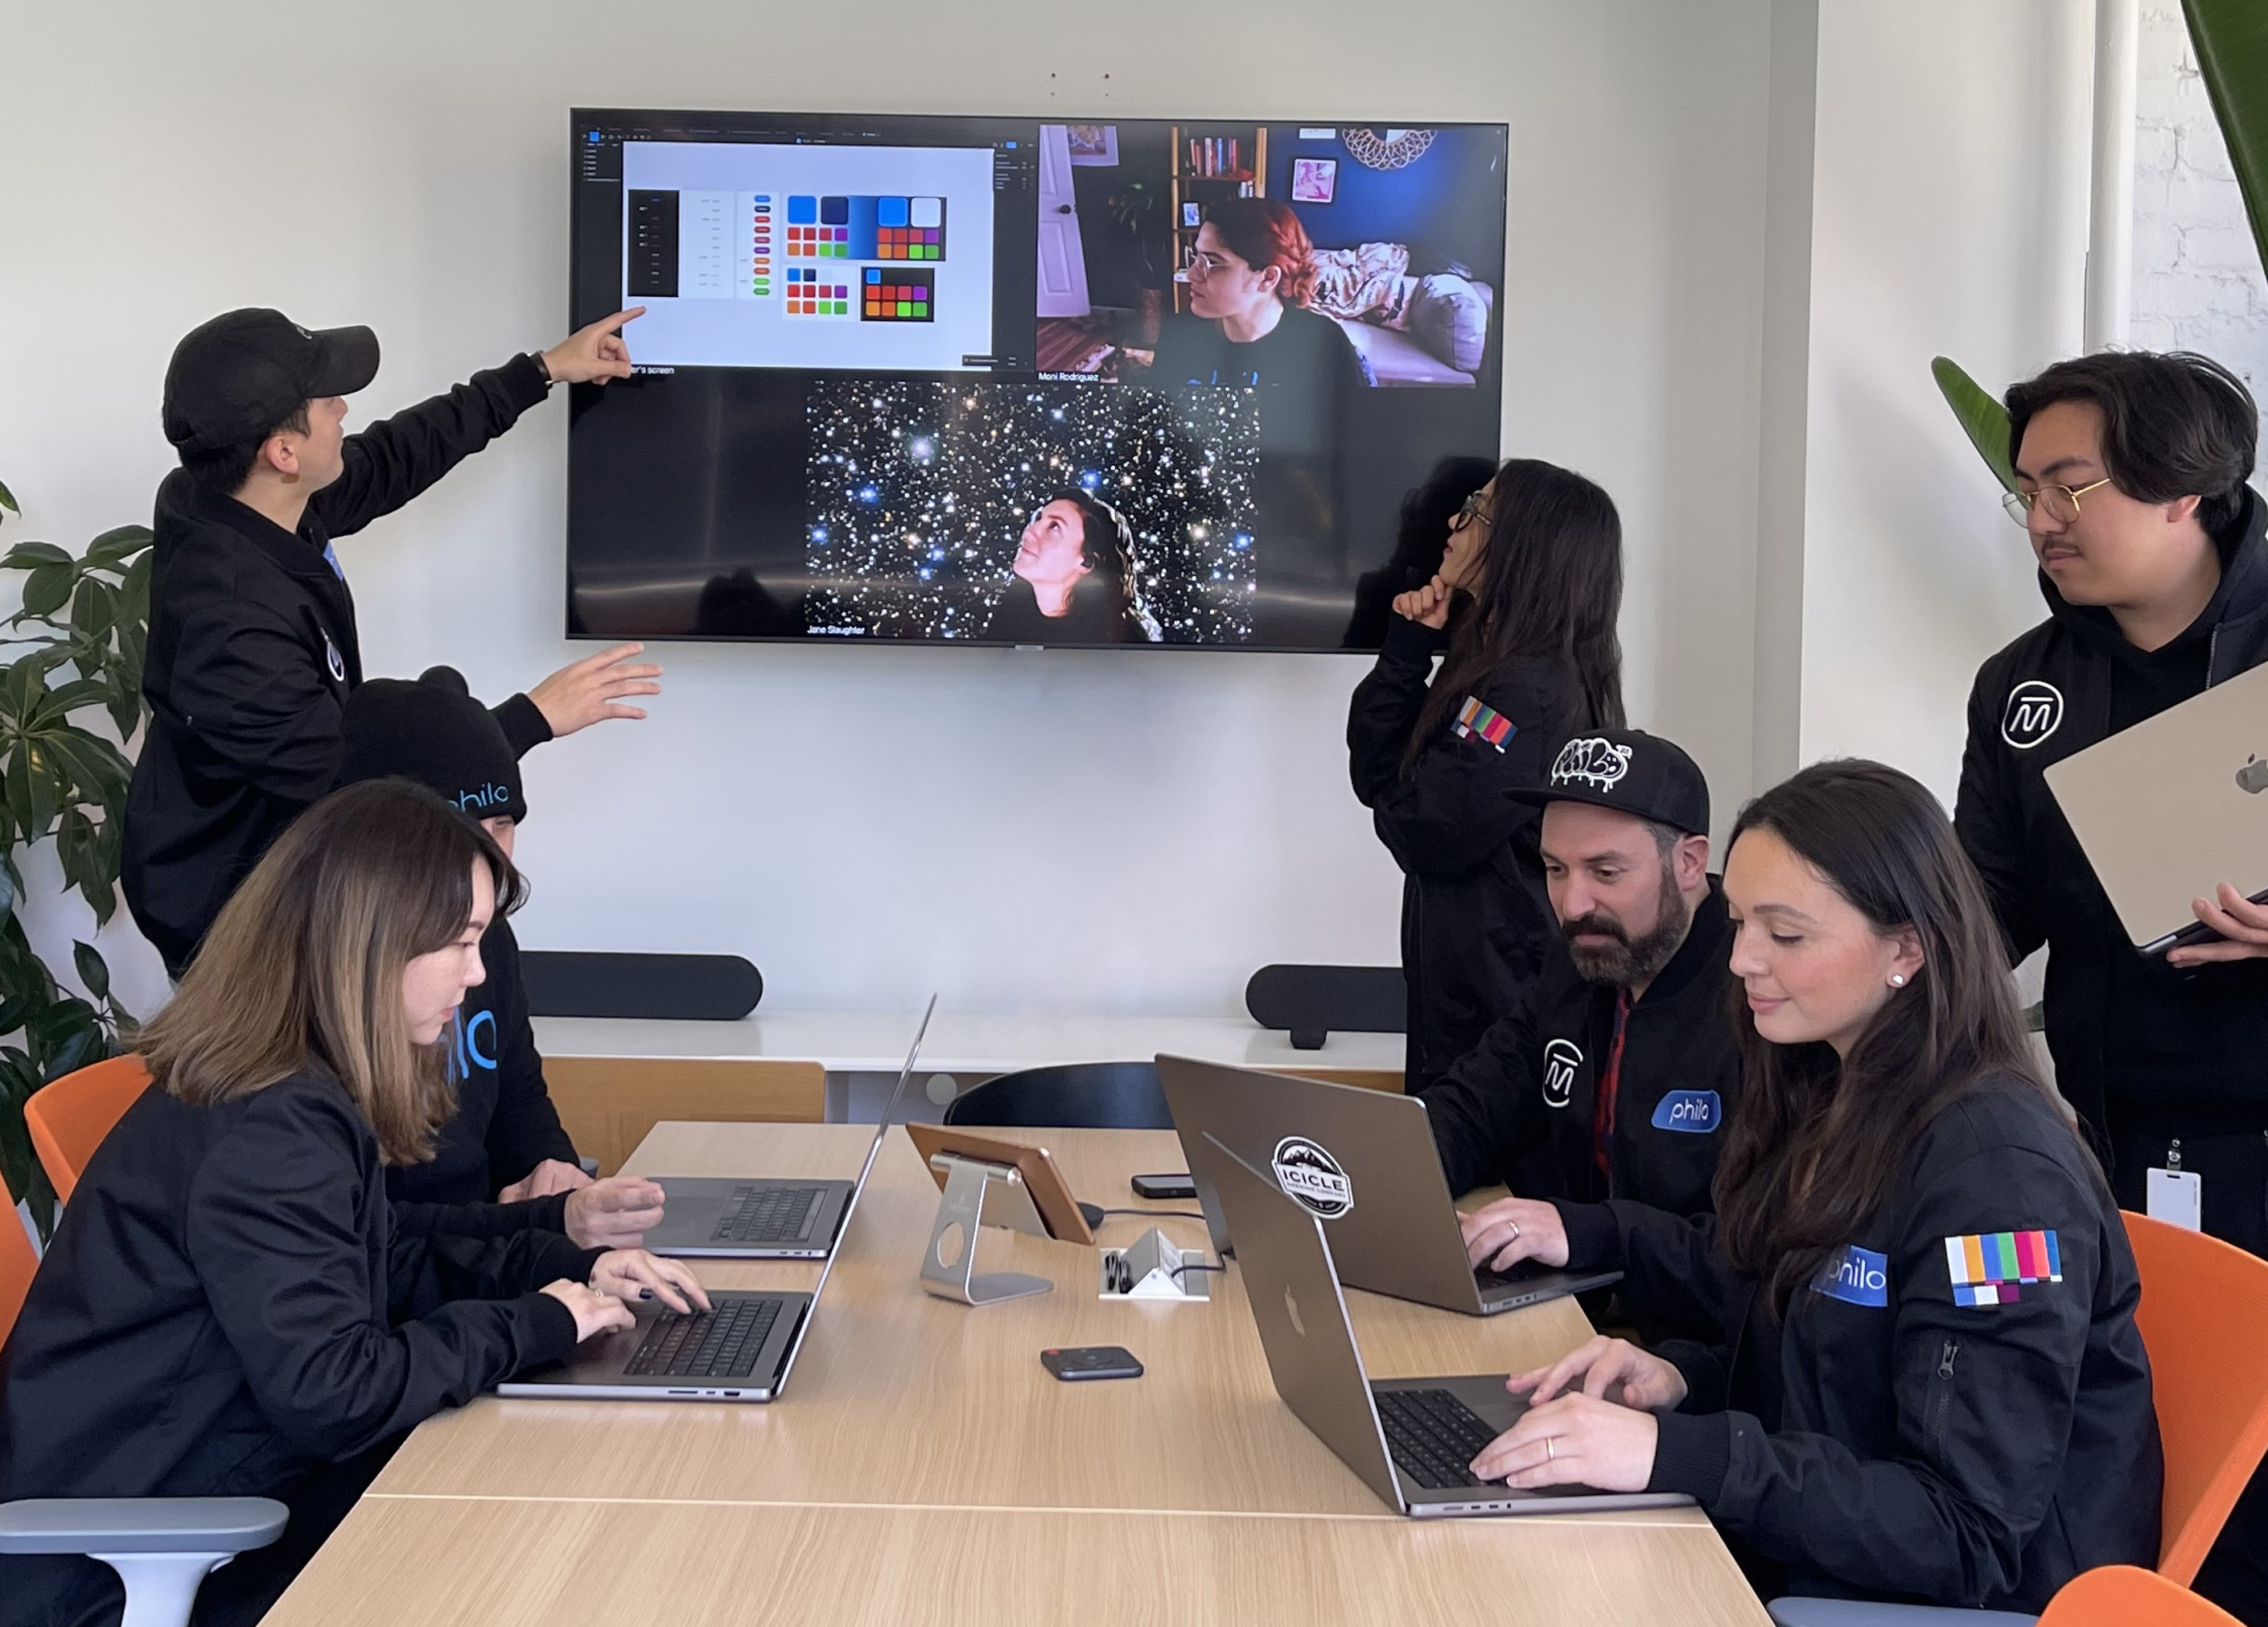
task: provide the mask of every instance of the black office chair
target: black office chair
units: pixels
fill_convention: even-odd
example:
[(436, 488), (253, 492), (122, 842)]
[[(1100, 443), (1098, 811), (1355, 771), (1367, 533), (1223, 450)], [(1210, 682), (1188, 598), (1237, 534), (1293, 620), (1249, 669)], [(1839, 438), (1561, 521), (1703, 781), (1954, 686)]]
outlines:
[(944, 1123), (958, 1126), (1029, 1126), (1168, 1130), (1174, 1127), (1153, 1061), (1128, 1061), (1048, 1065), (999, 1076), (961, 1093), (945, 1109)]

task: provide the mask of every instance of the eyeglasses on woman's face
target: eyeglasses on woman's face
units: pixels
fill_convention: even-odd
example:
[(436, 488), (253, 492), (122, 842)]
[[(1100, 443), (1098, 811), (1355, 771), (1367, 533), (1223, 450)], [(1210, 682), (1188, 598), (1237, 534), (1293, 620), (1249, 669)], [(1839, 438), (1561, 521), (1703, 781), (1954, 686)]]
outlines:
[(1468, 526), (1477, 524), (1485, 528), (1492, 523), (1492, 516), (1488, 512), (1485, 504), (1485, 489), (1476, 491), (1467, 497), (1453, 519), (1452, 527), (1461, 529)]
[(2002, 504), (2014, 523), (2029, 527), (2029, 516), (2036, 505), (2056, 525), (2067, 526), (2076, 522), (2080, 514), (2080, 497), (2112, 482), (2108, 476), (2076, 489), (2059, 484), (2044, 484), (2033, 490), (2016, 490), (2003, 493)]

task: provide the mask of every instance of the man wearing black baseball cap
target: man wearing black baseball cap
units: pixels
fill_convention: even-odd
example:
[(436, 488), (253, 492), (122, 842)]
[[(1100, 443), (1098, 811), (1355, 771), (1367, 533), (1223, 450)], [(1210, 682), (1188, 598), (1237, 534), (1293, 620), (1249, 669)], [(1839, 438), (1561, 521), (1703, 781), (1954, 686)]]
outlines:
[[(556, 383), (604, 382), (630, 371), (621, 328), (639, 311), (617, 312), (539, 355), (526, 354), (350, 437), (342, 432), (347, 395), (370, 384), (379, 364), (377, 339), (367, 327), (307, 331), (274, 310), (244, 309), (204, 322), (178, 344), (166, 376), (162, 423), (182, 462), (157, 494), (144, 691), (151, 713), (125, 809), (122, 880), (133, 916), (177, 977), (234, 887), (284, 825), (334, 787), (340, 766), (342, 706), (363, 677), (353, 603), (330, 541), (401, 507), (512, 424)], [(608, 717), (643, 717), (624, 697), (656, 692), (654, 667), (622, 665), (640, 647), (628, 644), (571, 665), (497, 710), (516, 752)]]
[[(1668, 740), (1632, 729), (1583, 733), (1563, 744), (1534, 800), (1544, 803), (1539, 840), (1550, 895), (1566, 952), (1550, 956), (1521, 1001), (1440, 1080), (1422, 1092), (1453, 1192), (1502, 1182), (1515, 1195), (1462, 1217), (1468, 1248), (1476, 1265), (1565, 1254), (1570, 1232), (1615, 1235), (1626, 1225), (1673, 1224), (1708, 1211), (1725, 1122), (1737, 1102), (1742, 1075), (1729, 961), (1733, 935), (1720, 887), (1708, 872), (1710, 800), (1705, 779), (1690, 756)], [(1626, 1309), (1651, 1337), (1706, 1328), (1712, 1310), (1670, 1292), (1625, 1296)]]
[[(387, 1189), (405, 1229), (423, 1229), (432, 1205), (534, 1203), (529, 1225), (567, 1233), (586, 1246), (636, 1247), (661, 1216), (664, 1193), (655, 1182), (620, 1176), (592, 1182), (550, 1100), (532, 1027), (516, 938), (506, 917), (499, 913), (480, 944), (485, 981), (468, 990), (447, 1036), (456, 1111), (438, 1130), (432, 1160), (387, 1171)], [(464, 677), (448, 666), (435, 666), (414, 681), (377, 679), (358, 687), (345, 706), (342, 784), (396, 776), (421, 783), (481, 823), (510, 858), (526, 809), (517, 755), (490, 711), (470, 696)]]

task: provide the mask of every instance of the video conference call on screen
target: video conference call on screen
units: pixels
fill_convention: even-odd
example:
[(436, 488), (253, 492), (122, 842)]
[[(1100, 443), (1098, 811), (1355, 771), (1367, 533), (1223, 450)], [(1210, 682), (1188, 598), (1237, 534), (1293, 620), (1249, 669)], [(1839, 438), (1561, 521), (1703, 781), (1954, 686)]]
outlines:
[[(573, 319), (578, 325), (632, 305), (633, 378), (573, 390), (570, 464), (568, 631), (593, 637), (855, 638), (981, 644), (1172, 644), (1286, 650), (1359, 648), (1384, 586), (1402, 499), (1447, 455), (1494, 456), (1498, 442), (1507, 129), (1502, 124), (1403, 128), (1138, 121), (1075, 125), (983, 118), (578, 110), (573, 116)], [(1251, 248), (1256, 221), (1305, 287), (1275, 321), (1228, 239)]]

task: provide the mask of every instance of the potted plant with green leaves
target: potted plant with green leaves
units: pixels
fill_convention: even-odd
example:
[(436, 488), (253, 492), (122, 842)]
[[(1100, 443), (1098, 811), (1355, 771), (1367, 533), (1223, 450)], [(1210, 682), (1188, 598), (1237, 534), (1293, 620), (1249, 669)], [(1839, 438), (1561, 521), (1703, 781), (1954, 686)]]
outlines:
[[(104, 533), (77, 556), (45, 541), (18, 541), (0, 559), (0, 571), (18, 573), (21, 607), (0, 622), (0, 1176), (46, 1237), (54, 1225), (55, 1196), (30, 1145), (22, 1111), (30, 1095), (47, 1083), (123, 1049), (136, 1021), (112, 993), (108, 966), (93, 944), (74, 941), (72, 968), (84, 996), (63, 985), (33, 947), (22, 918), (26, 887), (20, 857), (40, 842), (54, 841), (66, 889), (78, 892), (100, 928), (116, 914), (125, 799), (131, 769), (127, 755), (144, 722), (141, 681), (148, 622), (151, 538), (148, 528), (132, 525)], [(0, 484), (0, 523), (20, 513), (12, 495)]]
[(1171, 267), (1160, 265), (1160, 247), (1170, 240), (1170, 203), (1167, 187), (1154, 180), (1138, 179), (1128, 180), (1105, 198), (1105, 208), (1113, 222), (1129, 235), (1134, 245), (1138, 271), (1136, 342), (1145, 348), (1154, 347), (1161, 328)]

